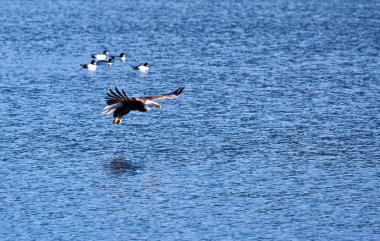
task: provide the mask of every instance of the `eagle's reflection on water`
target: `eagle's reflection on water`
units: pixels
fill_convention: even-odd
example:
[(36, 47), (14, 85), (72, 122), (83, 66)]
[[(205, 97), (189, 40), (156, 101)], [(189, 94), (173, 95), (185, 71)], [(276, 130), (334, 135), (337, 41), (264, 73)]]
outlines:
[(119, 156), (113, 156), (106, 164), (107, 169), (111, 171), (111, 173), (116, 174), (125, 174), (125, 173), (134, 175), (137, 174), (138, 170), (140, 167), (132, 162), (125, 160), (123, 157)]

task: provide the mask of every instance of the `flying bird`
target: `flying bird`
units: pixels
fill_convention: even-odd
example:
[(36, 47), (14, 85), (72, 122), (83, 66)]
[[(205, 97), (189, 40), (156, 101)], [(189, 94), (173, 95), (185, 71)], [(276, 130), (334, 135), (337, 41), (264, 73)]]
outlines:
[(104, 50), (102, 54), (96, 54), (92, 55), (92, 59), (93, 58), (99, 61), (100, 60), (107, 60), (107, 58), (109, 54), (110, 51), (108, 50)]
[(86, 69), (90, 71), (95, 71), (97, 67), (96, 65), (96, 61), (94, 60), (92, 60), (91, 63), (87, 64), (81, 64), (82, 68)]
[(132, 68), (138, 70), (142, 72), (147, 72), (149, 69), (149, 64), (147, 63), (142, 64), (144, 65), (132, 66)]
[(106, 101), (107, 105), (102, 111), (102, 114), (105, 115), (109, 114), (113, 112), (114, 121), (112, 122), (115, 124), (121, 124), (123, 117), (131, 111), (136, 111), (145, 112), (149, 111), (152, 107), (161, 108), (161, 105), (155, 102), (156, 101), (162, 99), (174, 99), (181, 95), (185, 87), (181, 87), (172, 92), (168, 94), (155, 96), (141, 97), (128, 97), (123, 89), (119, 90), (116, 86), (114, 92), (111, 88), (109, 93), (107, 93)]

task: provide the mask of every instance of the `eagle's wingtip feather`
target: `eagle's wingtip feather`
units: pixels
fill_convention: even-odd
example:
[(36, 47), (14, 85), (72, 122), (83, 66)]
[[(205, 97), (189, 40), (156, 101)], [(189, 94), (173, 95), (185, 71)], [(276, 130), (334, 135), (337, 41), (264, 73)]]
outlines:
[(117, 104), (108, 105), (104, 107), (101, 113), (102, 115), (106, 115), (111, 113), (115, 111), (119, 106), (120, 108), (121, 103), (115, 103)]

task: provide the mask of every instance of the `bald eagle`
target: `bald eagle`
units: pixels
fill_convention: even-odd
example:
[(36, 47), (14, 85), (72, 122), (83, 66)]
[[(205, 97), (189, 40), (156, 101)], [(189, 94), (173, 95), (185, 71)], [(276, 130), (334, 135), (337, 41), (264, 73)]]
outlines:
[(113, 112), (114, 121), (112, 122), (115, 124), (121, 124), (123, 117), (131, 111), (136, 110), (142, 112), (146, 112), (154, 107), (161, 108), (161, 105), (155, 102), (156, 100), (165, 99), (174, 99), (183, 93), (184, 87), (181, 87), (172, 92), (168, 94), (155, 96), (141, 97), (128, 97), (123, 89), (119, 90), (116, 86), (114, 92), (111, 88), (109, 93), (107, 93), (106, 101), (107, 105), (102, 111), (102, 114), (105, 115), (109, 114)]

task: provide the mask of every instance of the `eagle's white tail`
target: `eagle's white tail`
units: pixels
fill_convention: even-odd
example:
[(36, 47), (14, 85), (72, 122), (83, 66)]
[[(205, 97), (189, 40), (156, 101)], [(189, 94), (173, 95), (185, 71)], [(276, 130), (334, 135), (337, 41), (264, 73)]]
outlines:
[(117, 108), (121, 106), (121, 103), (114, 103), (116, 104), (108, 105), (103, 109), (101, 113), (102, 115), (106, 115), (111, 113), (115, 111)]

